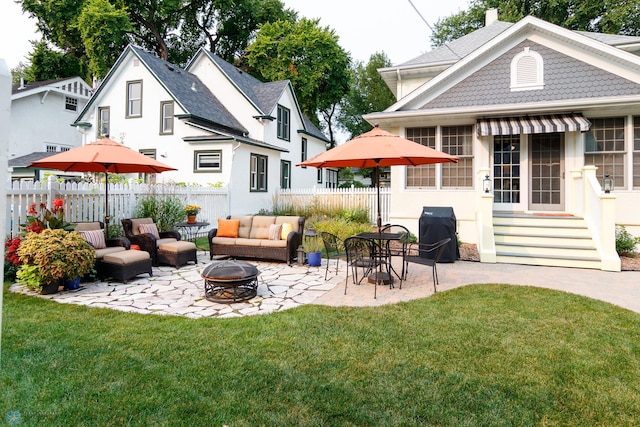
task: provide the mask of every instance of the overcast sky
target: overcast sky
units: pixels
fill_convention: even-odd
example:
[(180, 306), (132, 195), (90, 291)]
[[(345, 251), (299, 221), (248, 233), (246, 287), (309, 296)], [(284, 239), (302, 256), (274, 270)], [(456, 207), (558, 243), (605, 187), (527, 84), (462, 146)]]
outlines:
[[(320, 19), (320, 25), (332, 28), (340, 38), (340, 44), (352, 54), (353, 59), (366, 62), (372, 53), (384, 51), (395, 65), (416, 57), (430, 49), (430, 29), (421, 19), (408, 0), (283, 0), (286, 6), (298, 11), (300, 16)], [(22, 14), (21, 7), (12, 0), (0, 0), (0, 58), (4, 59), (10, 69), (16, 67), (20, 61), (24, 61), (31, 47), (29, 40), (39, 40), (41, 36), (36, 32), (35, 21)], [(467, 8), (467, 0), (411, 0), (432, 27), (438, 19)]]

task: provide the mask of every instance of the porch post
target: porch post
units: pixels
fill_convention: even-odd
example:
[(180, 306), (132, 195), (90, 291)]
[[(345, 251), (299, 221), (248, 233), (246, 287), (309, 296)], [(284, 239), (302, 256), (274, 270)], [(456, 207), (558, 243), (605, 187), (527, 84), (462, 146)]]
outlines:
[(483, 191), (482, 184), (484, 177), (489, 174), (489, 168), (480, 168), (477, 173), (477, 185), (476, 191), (480, 194), (476, 216), (476, 224), (478, 228), (478, 250), (481, 262), (488, 263), (496, 263), (496, 254), (494, 233), (493, 226), (493, 202), (494, 198), (493, 191), (486, 193)]

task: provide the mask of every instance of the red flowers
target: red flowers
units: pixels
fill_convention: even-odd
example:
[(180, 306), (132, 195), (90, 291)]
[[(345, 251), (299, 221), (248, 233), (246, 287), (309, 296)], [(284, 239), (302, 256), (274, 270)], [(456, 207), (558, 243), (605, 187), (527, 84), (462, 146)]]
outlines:
[(36, 203), (32, 203), (29, 208), (27, 213), (26, 222), (23, 226), (27, 232), (32, 232), (39, 233), (45, 229), (64, 229), (68, 231), (73, 230), (73, 226), (64, 220), (64, 201), (61, 199), (56, 199), (52, 201), (51, 211), (48, 209), (45, 203), (40, 203), (40, 214), (36, 208)]
[(11, 264), (16, 265), (20, 265), (20, 260), (18, 255), (17, 250), (21, 242), (21, 237), (16, 237), (5, 240), (5, 257)]

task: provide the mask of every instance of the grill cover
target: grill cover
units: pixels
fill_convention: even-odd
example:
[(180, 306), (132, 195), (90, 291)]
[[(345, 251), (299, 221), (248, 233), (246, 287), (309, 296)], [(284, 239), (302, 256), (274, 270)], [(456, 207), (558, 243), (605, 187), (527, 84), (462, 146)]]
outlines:
[[(447, 245), (439, 261), (442, 262), (453, 262), (459, 258), (459, 249), (457, 244), (456, 225), (456, 218), (452, 207), (423, 207), (422, 213), (419, 219), (419, 244), (432, 244), (450, 236), (451, 240)], [(436, 250), (431, 252), (420, 251), (420, 257), (434, 259)]]

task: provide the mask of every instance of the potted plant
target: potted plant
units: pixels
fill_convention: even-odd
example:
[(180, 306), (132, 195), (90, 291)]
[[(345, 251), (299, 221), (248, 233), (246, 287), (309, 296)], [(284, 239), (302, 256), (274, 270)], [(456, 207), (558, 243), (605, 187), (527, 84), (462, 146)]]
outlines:
[(316, 236), (310, 236), (306, 235), (304, 238), (303, 243), (304, 250), (307, 255), (307, 259), (309, 266), (320, 266), (321, 264), (322, 252), (323, 244), (321, 240)]
[(185, 206), (185, 212), (187, 216), (187, 223), (195, 223), (197, 214), (200, 212), (201, 208), (200, 206), (193, 204), (189, 204)]
[(28, 233), (18, 248), (17, 252), (21, 262), (21, 266), (17, 273), (18, 282), (33, 290), (38, 290), (42, 293), (55, 292), (64, 279), (75, 280), (89, 273), (94, 265), (95, 257), (95, 251), (78, 232), (68, 232), (62, 229), (46, 229), (38, 233)]

